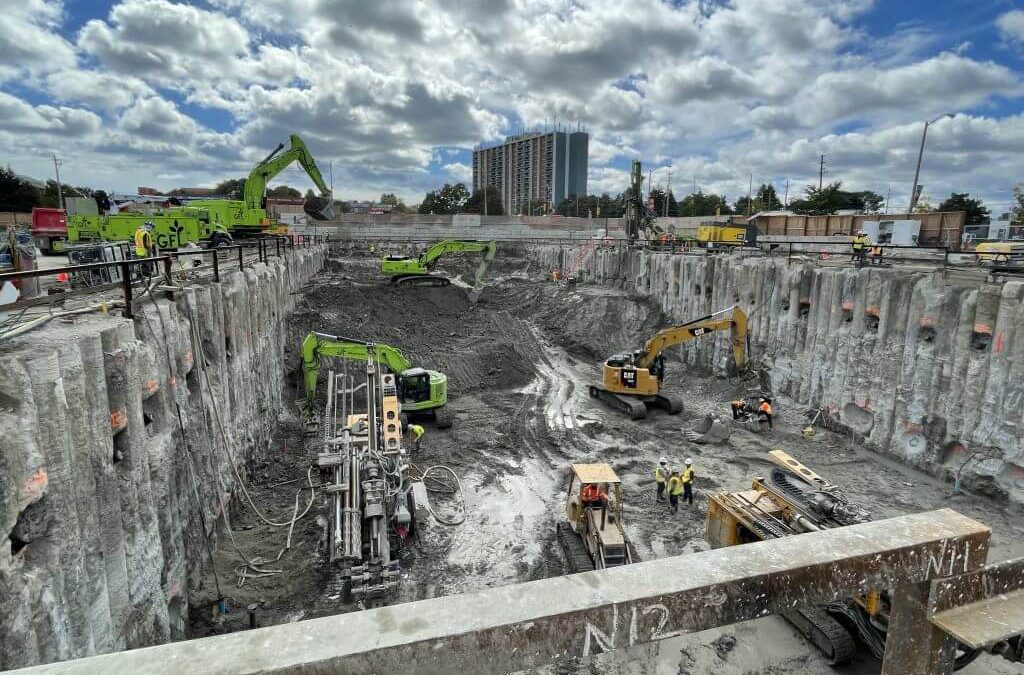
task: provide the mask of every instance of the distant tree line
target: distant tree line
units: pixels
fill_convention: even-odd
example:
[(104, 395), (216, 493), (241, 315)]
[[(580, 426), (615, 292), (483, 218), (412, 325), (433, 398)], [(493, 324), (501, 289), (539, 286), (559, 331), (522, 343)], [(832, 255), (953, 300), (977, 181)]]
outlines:
[[(59, 208), (60, 204), (57, 182), (49, 179), (42, 188), (20, 177), (9, 167), (0, 168), (0, 212), (29, 212), (35, 207)], [(94, 190), (88, 187), (74, 186), (63, 184), (60, 190), (65, 199), (75, 197), (94, 198), (100, 210), (109, 210), (110, 204), (107, 193), (102, 190)]]

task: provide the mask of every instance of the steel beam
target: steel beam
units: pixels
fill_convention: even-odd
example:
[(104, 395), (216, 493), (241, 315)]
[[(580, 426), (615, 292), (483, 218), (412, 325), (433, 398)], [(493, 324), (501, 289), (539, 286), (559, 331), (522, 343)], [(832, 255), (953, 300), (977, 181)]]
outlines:
[[(558, 657), (593, 654), (775, 614), (799, 605), (823, 602), (872, 589), (901, 588), (976, 569), (985, 563), (990, 529), (952, 510), (945, 509), (779, 539), (451, 596), (84, 659), (26, 670), (32, 672), (134, 675), (141, 673), (388, 673), (498, 673), (538, 666)], [(940, 671), (918, 671), (922, 675), (946, 675)]]

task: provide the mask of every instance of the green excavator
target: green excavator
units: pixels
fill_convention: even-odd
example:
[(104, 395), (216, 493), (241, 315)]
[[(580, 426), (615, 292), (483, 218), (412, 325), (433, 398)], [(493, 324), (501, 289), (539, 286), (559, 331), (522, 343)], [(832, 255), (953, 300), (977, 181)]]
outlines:
[(315, 399), (321, 357), (335, 357), (363, 361), (371, 359), (385, 366), (397, 376), (399, 401), (404, 415), (432, 415), (437, 428), (448, 428), (453, 424), (447, 406), (448, 383), (446, 374), (413, 366), (409, 359), (397, 348), (384, 344), (360, 341), (318, 332), (310, 332), (301, 345), (302, 370), (306, 396), (302, 403), (302, 414), (308, 424), (315, 424), (317, 419)]
[(383, 274), (390, 277), (393, 283), (432, 286), (448, 286), (452, 281), (445, 277), (431, 274), (439, 258), (446, 254), (459, 253), (483, 253), (484, 257), (476, 272), (473, 289), (478, 289), (488, 268), (496, 253), (496, 243), (492, 241), (475, 241), (447, 239), (434, 243), (417, 257), (411, 257), (399, 255), (388, 255), (381, 260), (381, 270)]

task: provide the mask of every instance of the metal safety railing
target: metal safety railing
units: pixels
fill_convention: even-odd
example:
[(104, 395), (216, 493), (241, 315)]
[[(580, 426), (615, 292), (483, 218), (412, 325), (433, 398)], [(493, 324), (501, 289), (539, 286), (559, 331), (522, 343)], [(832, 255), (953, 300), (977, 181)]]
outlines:
[[(0, 287), (6, 282), (54, 276), (78, 274), (84, 272), (117, 268), (120, 273), (120, 281), (125, 303), (124, 316), (132, 319), (133, 273), (140, 266), (161, 265), (164, 280), (168, 285), (173, 283), (173, 261), (183, 258), (191, 259), (197, 256), (212, 257), (213, 280), (220, 283), (222, 266), (227, 263), (233, 266), (236, 260), (239, 271), (244, 271), (246, 263), (245, 252), (255, 250), (256, 256), (249, 259), (249, 263), (268, 263), (272, 254), (277, 258), (289, 250), (297, 248), (307, 248), (327, 242), (327, 236), (297, 234), (293, 235), (269, 235), (233, 244), (204, 249), (174, 251), (146, 258), (126, 257), (120, 260), (105, 261), (47, 269), (40, 269), (0, 273)], [(17, 308), (22, 304), (17, 302), (7, 307)], [(106, 286), (114, 287), (117, 283)], [(90, 290), (100, 290), (95, 287)]]

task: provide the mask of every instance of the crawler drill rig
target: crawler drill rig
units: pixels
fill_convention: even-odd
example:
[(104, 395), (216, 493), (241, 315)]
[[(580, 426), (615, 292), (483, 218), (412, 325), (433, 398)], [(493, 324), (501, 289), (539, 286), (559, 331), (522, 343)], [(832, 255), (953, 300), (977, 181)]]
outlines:
[(396, 375), (382, 372), (378, 364), (371, 360), (352, 374), (330, 372), (325, 413), (323, 450), (316, 459), (326, 486), (328, 517), (327, 549), (329, 562), (337, 572), (344, 590), (352, 599), (370, 605), (382, 604), (399, 583), (400, 569), (397, 554), (413, 532), (415, 511), (408, 471), (407, 454), (402, 446), (402, 430)]
[[(848, 500), (843, 490), (781, 450), (771, 450), (768, 457), (775, 465), (768, 479), (756, 478), (751, 490), (711, 495), (708, 505), (705, 539), (715, 548), (736, 545), (863, 523), (871, 520), (871, 514)], [(890, 608), (888, 591), (879, 590), (822, 605), (799, 607), (781, 614), (835, 666), (850, 661), (857, 652), (859, 640), (877, 659), (883, 656)], [(976, 657), (978, 651), (958, 648), (953, 669), (960, 669)]]

